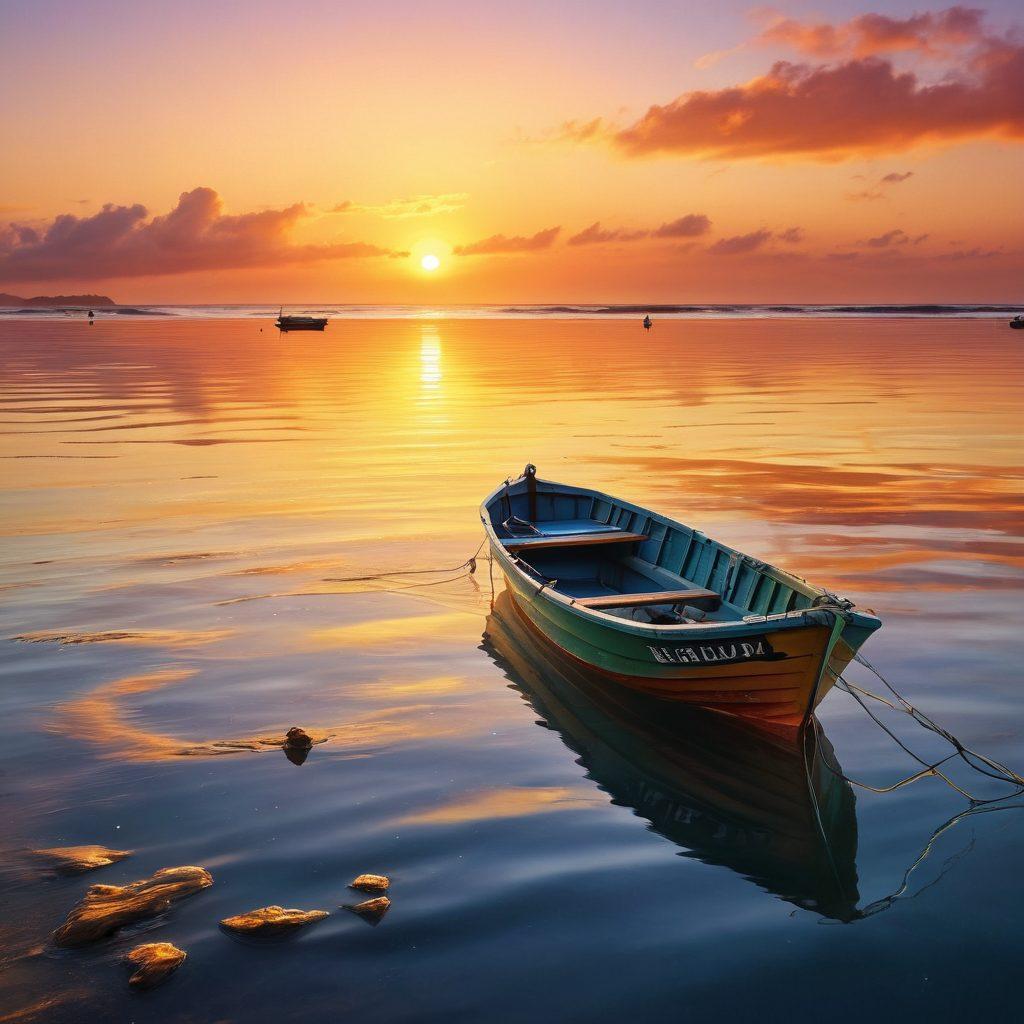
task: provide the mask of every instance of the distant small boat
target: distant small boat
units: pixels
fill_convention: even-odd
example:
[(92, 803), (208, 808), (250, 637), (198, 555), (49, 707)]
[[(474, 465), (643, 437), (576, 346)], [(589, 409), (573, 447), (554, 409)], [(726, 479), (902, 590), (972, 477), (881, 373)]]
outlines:
[(1018, 315), (1009, 322), (1009, 326), (1014, 329), (1024, 329), (1024, 316)]
[(649, 315), (645, 315), (645, 316), (642, 322), (645, 330), (651, 329), (652, 325), (652, 321)]
[(295, 331), (324, 331), (329, 319), (307, 316), (284, 315), (282, 307), (275, 325), (282, 332)]
[(859, 648), (881, 624), (878, 618), (799, 578), (735, 550), (667, 517), (596, 491), (537, 479), (532, 464), (518, 480), (506, 482), (483, 501), (481, 516), (493, 556), (503, 572), (515, 607), (526, 623), (574, 659), (628, 687), (664, 699), (692, 704), (743, 718), (784, 736), (796, 736)]

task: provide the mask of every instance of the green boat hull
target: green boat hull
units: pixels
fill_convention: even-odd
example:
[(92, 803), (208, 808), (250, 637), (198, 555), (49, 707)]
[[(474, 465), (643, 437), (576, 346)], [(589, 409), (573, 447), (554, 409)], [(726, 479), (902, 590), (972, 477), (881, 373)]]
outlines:
[[(693, 704), (756, 721), (770, 729), (787, 733), (800, 728), (879, 621), (791, 575), (744, 555), (668, 518), (593, 491), (526, 478), (495, 491), (481, 507), (493, 558), (501, 570), (518, 614), (532, 630), (576, 661), (631, 688), (670, 700)], [(616, 545), (618, 564), (635, 576), (667, 586), (676, 581), (721, 595), (723, 614), (717, 619), (680, 625), (636, 620), (591, 608), (566, 583), (546, 578), (545, 571), (579, 574), (580, 555), (572, 562), (569, 547), (586, 541), (566, 539), (565, 548), (550, 552), (556, 541), (534, 544), (502, 536), (502, 515), (529, 516), (538, 528), (566, 522), (592, 529), (620, 530), (640, 539)]]

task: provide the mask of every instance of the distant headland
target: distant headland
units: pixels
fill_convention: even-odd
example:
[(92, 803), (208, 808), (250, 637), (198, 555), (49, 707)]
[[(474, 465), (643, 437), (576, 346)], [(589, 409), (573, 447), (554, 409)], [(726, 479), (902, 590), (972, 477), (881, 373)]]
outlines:
[(18, 306), (28, 308), (102, 307), (112, 307), (118, 304), (108, 296), (92, 294), (72, 295), (38, 296), (25, 298), (5, 293), (0, 293), (0, 306)]

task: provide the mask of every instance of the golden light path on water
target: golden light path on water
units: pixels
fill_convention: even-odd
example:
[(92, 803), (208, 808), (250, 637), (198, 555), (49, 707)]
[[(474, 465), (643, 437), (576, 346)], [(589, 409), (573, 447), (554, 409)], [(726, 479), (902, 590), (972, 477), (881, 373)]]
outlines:
[[(16, 956), (43, 943), (83, 886), (40, 880), (23, 859), (24, 850), (96, 842), (137, 851), (95, 879), (123, 883), (176, 863), (209, 866), (216, 885), (150, 929), (188, 945), (190, 961), (159, 997), (180, 1017), (280, 1019), (289, 1000), (378, 1020), (399, 1019), (413, 991), (426, 1018), (536, 1010), (520, 987), (524, 970), (543, 989), (552, 1020), (638, 1012), (653, 1018), (754, 961), (769, 963), (802, 1013), (838, 976), (843, 957), (895, 955), (902, 939), (884, 930), (815, 928), (889, 892), (932, 831), (960, 805), (927, 783), (893, 797), (830, 795), (844, 895), (829, 897), (801, 763), (704, 726), (676, 744), (667, 719), (646, 723), (578, 696), (575, 677), (535, 656), (492, 603), (486, 561), (469, 577), (459, 568), (480, 544), (479, 502), (530, 461), (543, 477), (591, 486), (645, 504), (878, 611), (885, 624), (865, 651), (938, 719), (1003, 761), (1022, 762), (1019, 613), (1024, 554), (1021, 345), (1003, 323), (984, 320), (658, 320), (648, 334), (635, 322), (603, 320), (333, 320), (323, 335), (279, 335), (257, 320), (0, 321), (0, 638), (0, 759), (8, 805), (5, 955)], [(899, 909), (901, 925), (938, 965), (955, 963), (965, 937), (947, 943), (929, 924), (933, 912), (958, 917), (989, 937), (1006, 928), (1009, 867), (992, 830), (1021, 831), (1015, 818), (971, 818), (977, 840), (952, 877)], [(338, 914), (259, 963), (215, 929), (219, 918), (263, 905), (336, 908), (353, 874), (380, 869), (394, 873), (393, 909), (377, 930)], [(126, 1017), (131, 1007), (121, 979), (89, 957), (56, 959), (18, 958), (0, 982), (14, 1010), (52, 993), (88, 993), (46, 1009), (54, 1021)], [(841, 693), (822, 705), (822, 722), (845, 770), (881, 783), (907, 768)], [(286, 760), (273, 742), (297, 724), (319, 740), (301, 766)], [(954, 829), (924, 866), (923, 886), (957, 850)], [(791, 957), (818, 958), (809, 992)], [(730, 987), (732, 1012), (750, 1010)]]

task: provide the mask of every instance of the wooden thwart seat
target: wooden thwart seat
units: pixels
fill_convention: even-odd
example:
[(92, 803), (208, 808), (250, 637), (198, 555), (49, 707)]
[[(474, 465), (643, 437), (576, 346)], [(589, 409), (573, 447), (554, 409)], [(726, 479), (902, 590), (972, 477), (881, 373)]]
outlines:
[(592, 534), (574, 534), (558, 536), (544, 537), (517, 538), (503, 541), (505, 548), (511, 552), (550, 548), (589, 546), (640, 541), (646, 541), (649, 537), (644, 534), (620, 531)]
[(714, 599), (721, 603), (720, 595), (713, 591), (705, 589), (690, 589), (688, 590), (662, 591), (650, 593), (619, 594), (577, 599), (574, 604), (587, 608), (598, 610), (661, 604), (675, 604)]

